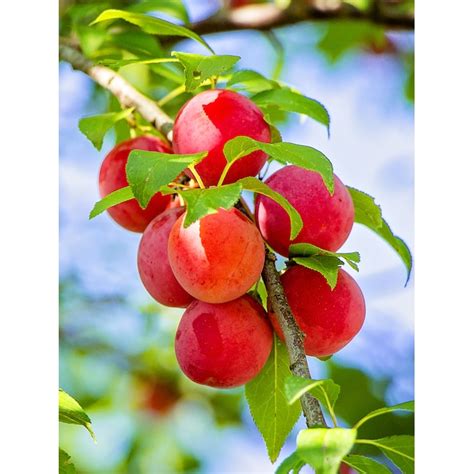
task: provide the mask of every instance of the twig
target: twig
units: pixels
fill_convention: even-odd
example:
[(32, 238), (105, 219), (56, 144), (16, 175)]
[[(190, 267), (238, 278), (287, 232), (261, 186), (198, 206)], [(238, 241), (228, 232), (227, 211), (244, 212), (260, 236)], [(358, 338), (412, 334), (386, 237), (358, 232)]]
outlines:
[(145, 96), (136, 90), (129, 82), (124, 79), (115, 71), (107, 67), (95, 64), (89, 60), (77, 49), (69, 45), (63, 40), (59, 47), (59, 54), (61, 59), (71, 64), (74, 69), (79, 70), (89, 75), (93, 80), (116, 96), (120, 103), (125, 107), (134, 107), (142, 116), (171, 141), (173, 121), (153, 100)]
[[(99, 84), (115, 95), (122, 105), (126, 107), (135, 107), (138, 112), (171, 140), (172, 119), (165, 114), (154, 101), (140, 93), (117, 73), (107, 67), (96, 65), (82, 55), (79, 50), (66, 44), (60, 44), (60, 58), (72, 64), (73, 68), (84, 72)], [(275, 313), (284, 335), (291, 365), (290, 369), (293, 374), (307, 378), (311, 378), (303, 344), (304, 336), (296, 322), (287, 301), (275, 264), (276, 256), (266, 248), (266, 255), (262, 276), (265, 284), (272, 309)], [(301, 403), (308, 427), (320, 425), (326, 426), (322, 411), (318, 401), (308, 393), (301, 398)], [(247, 206), (243, 206), (239, 201), (241, 208), (246, 214), (250, 212)]]

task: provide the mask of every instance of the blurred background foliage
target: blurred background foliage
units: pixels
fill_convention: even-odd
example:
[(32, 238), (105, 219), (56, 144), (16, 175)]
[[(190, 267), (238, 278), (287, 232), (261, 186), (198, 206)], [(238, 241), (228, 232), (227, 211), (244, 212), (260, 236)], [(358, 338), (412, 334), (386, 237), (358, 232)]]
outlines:
[[(135, 262), (139, 236), (121, 230), (105, 217), (88, 222), (87, 214), (98, 195), (96, 182), (99, 165), (105, 151), (130, 136), (129, 126), (122, 120), (106, 138), (103, 153), (98, 153), (77, 130), (77, 122), (82, 116), (120, 109), (116, 100), (87, 78), (64, 64), (60, 65), (60, 386), (77, 399), (91, 418), (98, 445), (93, 444), (86, 431), (72, 425), (60, 425), (60, 446), (70, 454), (78, 472), (90, 474), (273, 472), (260, 436), (253, 425), (241, 389), (219, 391), (194, 384), (182, 375), (175, 359), (173, 342), (180, 311), (163, 307), (153, 302), (140, 285)], [(286, 82), (326, 105), (332, 117), (332, 138), (330, 144), (318, 126), (283, 115), (278, 118), (285, 140), (317, 146), (334, 162), (337, 174), (348, 184), (359, 186), (377, 197), (394, 229), (412, 245), (413, 237), (413, 31), (392, 26), (400, 19), (413, 18), (413, 1), (315, 0), (309, 2), (321, 18), (294, 22), (259, 31), (237, 28), (204, 36), (219, 54), (242, 55), (240, 68), (250, 68)], [(413, 362), (412, 281), (403, 289), (403, 268), (388, 248), (357, 228), (345, 248), (362, 251), (361, 273), (357, 277), (367, 299), (367, 321), (356, 341), (328, 362), (310, 361), (314, 378), (329, 376), (343, 387), (335, 410), (347, 426), (372, 409), (413, 398)], [(231, 1), (222, 6), (218, 1), (141, 0), (77, 1), (61, 0), (59, 33), (95, 61), (161, 57), (176, 49), (203, 53), (195, 44), (173, 38), (159, 40), (124, 22), (87, 26), (103, 9), (118, 8), (155, 15), (181, 24), (202, 25), (230, 11)], [(175, 64), (136, 65), (120, 68), (120, 73), (142, 92), (162, 102), (167, 113), (173, 116), (190, 95), (167, 96), (183, 82), (183, 71)], [(361, 430), (366, 438), (413, 432), (412, 416), (388, 415), (369, 422)], [(301, 419), (281, 454), (280, 460), (290, 453)], [(290, 2), (274, 2), (278, 8), (287, 8)]]

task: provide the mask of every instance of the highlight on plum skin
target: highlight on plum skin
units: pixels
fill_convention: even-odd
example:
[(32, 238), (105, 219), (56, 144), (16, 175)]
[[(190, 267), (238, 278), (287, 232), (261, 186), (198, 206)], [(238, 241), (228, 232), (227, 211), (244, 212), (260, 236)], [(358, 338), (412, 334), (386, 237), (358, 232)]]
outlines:
[(172, 227), (169, 239), (168, 246), (170, 265), (177, 280), (186, 291), (197, 299), (211, 303), (224, 303), (235, 299), (245, 294), (259, 279), (264, 263), (265, 256), (264, 243), (260, 233), (254, 224), (236, 208), (228, 210), (221, 209), (216, 213), (208, 215), (195, 222), (188, 227), (184, 227), (185, 213), (180, 217)]
[(187, 307), (194, 299), (190, 294), (185, 291), (176, 279), (170, 265), (168, 255), (168, 242), (171, 229), (174, 224), (184, 212), (184, 207), (170, 208), (153, 219), (147, 227), (144, 232), (139, 245), (137, 262), (140, 277), (146, 289), (155, 300), (164, 305), (171, 307)]
[(196, 300), (184, 312), (176, 333), (175, 350), (178, 362), (184, 374), (196, 383), (218, 388), (231, 388), (246, 384), (262, 370), (271, 352), (273, 341), (273, 331), (262, 306), (248, 294), (229, 302), (220, 304), (211, 304)]
[[(129, 185), (126, 178), (126, 165), (130, 152), (135, 149), (165, 153), (172, 153), (171, 148), (156, 136), (148, 135), (143, 135), (125, 141), (115, 146), (107, 155), (103, 161), (100, 169), (99, 178), (99, 190), (101, 198), (103, 198), (112, 192)], [(171, 201), (171, 197), (158, 193), (153, 196), (145, 210), (141, 208), (136, 199), (132, 199), (107, 209), (108, 213), (116, 223), (128, 230), (139, 233), (143, 232), (152, 219), (165, 210)]]
[(289, 246), (294, 243), (309, 243), (330, 251), (337, 251), (344, 243), (350, 234), (354, 221), (354, 206), (348, 190), (336, 175), (334, 175), (334, 195), (330, 195), (319, 173), (291, 165), (277, 171), (266, 180), (266, 184), (287, 199), (299, 213), (303, 221), (303, 228), (296, 238), (290, 241), (290, 220), (285, 210), (278, 204), (268, 197), (259, 195), (256, 200), (255, 213), (257, 223), (264, 238), (275, 251), (284, 256), (289, 256)]
[[(333, 291), (320, 273), (298, 265), (293, 265), (280, 278), (291, 309), (298, 325), (306, 335), (304, 344), (306, 354), (319, 357), (330, 356), (343, 348), (355, 337), (362, 327), (365, 317), (365, 303), (363, 295), (355, 280), (344, 270), (339, 270), (337, 283)], [(269, 316), (273, 326), (279, 337), (283, 340), (284, 336), (274, 313), (270, 313)]]
[[(208, 151), (208, 154), (195, 168), (206, 186), (217, 185), (223, 170), (227, 162), (223, 152), (224, 145), (229, 140), (238, 136), (246, 136), (263, 142), (270, 143), (271, 139), (270, 127), (265, 121), (262, 113), (254, 103), (244, 96), (229, 90), (214, 89), (199, 93), (182, 106), (176, 118), (173, 130), (173, 151), (178, 154), (187, 154)], [(267, 155), (261, 151), (256, 151), (239, 159), (231, 166), (223, 184), (232, 183), (241, 178), (257, 175), (267, 160)], [(187, 169), (188, 176), (193, 177), (192, 173)]]

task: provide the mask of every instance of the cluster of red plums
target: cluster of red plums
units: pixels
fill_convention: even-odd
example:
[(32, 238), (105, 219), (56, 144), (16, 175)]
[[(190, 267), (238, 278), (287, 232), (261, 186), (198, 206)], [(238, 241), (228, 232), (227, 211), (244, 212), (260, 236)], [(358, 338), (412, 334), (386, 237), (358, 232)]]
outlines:
[[(166, 306), (186, 308), (178, 327), (175, 344), (176, 355), (183, 372), (195, 382), (215, 387), (228, 388), (246, 384), (260, 372), (271, 352), (274, 329), (280, 338), (284, 336), (275, 316), (270, 310), (268, 315), (261, 304), (248, 293), (259, 280), (265, 257), (265, 242), (282, 256), (288, 256), (290, 243), (306, 242), (331, 251), (339, 249), (348, 237), (354, 222), (354, 209), (350, 195), (341, 181), (335, 176), (335, 192), (331, 196), (318, 173), (294, 166), (286, 166), (274, 173), (265, 183), (287, 199), (301, 215), (304, 226), (297, 238), (290, 241), (290, 219), (280, 204), (264, 196), (258, 196), (255, 203), (255, 223), (237, 209), (220, 210), (184, 227), (185, 209), (169, 195), (156, 194), (145, 210), (133, 199), (110, 208), (109, 213), (116, 222), (128, 230), (143, 233), (138, 251), (138, 270), (144, 286), (155, 300)], [(271, 132), (260, 110), (247, 98), (233, 91), (215, 89), (199, 93), (185, 104), (178, 113), (173, 130), (173, 149), (156, 136), (139, 136), (117, 145), (105, 158), (100, 169), (99, 186), (102, 197), (127, 185), (125, 168), (129, 153), (134, 149), (183, 154), (208, 151), (208, 155), (195, 168), (206, 187), (216, 186), (226, 163), (222, 148), (229, 139), (244, 135), (263, 142), (271, 142)], [(282, 275), (282, 283), (295, 318), (305, 334), (305, 350), (308, 355), (321, 357), (331, 355), (345, 346), (360, 331), (365, 315), (365, 304), (360, 288), (351, 276), (343, 270), (339, 271), (337, 284), (332, 291), (323, 276), (315, 271), (296, 265), (291, 265)], [(226, 176), (225, 183), (231, 183), (244, 177), (257, 175), (268, 158), (262, 151), (256, 151), (235, 162)], [(191, 170), (185, 170), (189, 177), (193, 177)]]

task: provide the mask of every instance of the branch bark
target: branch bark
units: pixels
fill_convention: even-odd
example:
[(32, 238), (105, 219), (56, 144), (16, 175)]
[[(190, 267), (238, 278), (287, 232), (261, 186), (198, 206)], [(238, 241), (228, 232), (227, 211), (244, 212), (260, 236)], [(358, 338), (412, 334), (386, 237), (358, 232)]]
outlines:
[[(282, 10), (272, 4), (256, 4), (227, 12), (221, 11), (201, 21), (193, 24), (188, 27), (198, 34), (203, 35), (223, 32), (256, 29), (263, 31), (286, 26), (305, 21), (325, 21), (343, 19), (358, 21), (367, 21), (384, 26), (389, 29), (396, 30), (414, 30), (414, 17), (408, 16), (392, 15), (381, 7), (370, 9), (365, 12), (344, 4), (334, 10), (323, 10), (307, 5), (303, 8), (296, 9), (289, 8)], [(173, 43), (183, 38), (170, 37), (164, 40), (165, 44)]]
[[(78, 49), (63, 43), (59, 48), (60, 58), (72, 65), (74, 69), (79, 70), (87, 74), (95, 81), (116, 96), (120, 103), (125, 107), (135, 107), (140, 114), (171, 140), (173, 120), (164, 113), (154, 101), (140, 93), (117, 73), (109, 68), (95, 64), (83, 56)], [(311, 377), (304, 349), (304, 336), (297, 324), (290, 308), (280, 280), (280, 277), (275, 265), (276, 257), (270, 250), (266, 249), (266, 255), (262, 277), (266, 286), (270, 303), (284, 334), (291, 364), (290, 369), (294, 375), (307, 378)], [(305, 394), (301, 399), (301, 403), (308, 427), (326, 424), (319, 402), (309, 394)]]
[(71, 64), (74, 69), (79, 70), (87, 74), (97, 83), (112, 93), (119, 101), (123, 107), (134, 107), (140, 114), (143, 118), (149, 122), (158, 130), (171, 141), (173, 121), (153, 100), (140, 93), (127, 81), (116, 72), (108, 67), (97, 65), (83, 56), (79, 50), (62, 42), (59, 46), (59, 55), (61, 59)]

